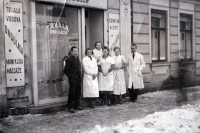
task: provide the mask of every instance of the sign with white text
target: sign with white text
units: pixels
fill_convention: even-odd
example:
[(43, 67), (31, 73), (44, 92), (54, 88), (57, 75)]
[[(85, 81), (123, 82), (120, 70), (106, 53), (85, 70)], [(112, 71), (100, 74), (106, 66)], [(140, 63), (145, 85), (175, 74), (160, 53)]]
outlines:
[(110, 51), (111, 53), (109, 54), (113, 55), (114, 53), (113, 51), (114, 47), (118, 46), (119, 47), (120, 47), (119, 40), (119, 14), (111, 13), (109, 13), (109, 45)]
[(23, 12), (22, 7), (22, 3), (16, 2), (4, 2), (4, 14), (5, 34), (5, 43), (6, 69), (6, 75), (7, 87), (23, 86), (25, 85), (24, 76), (24, 59), (23, 40), (23, 20), (22, 16)]
[(107, 0), (102, 0), (98, 1), (98, 2), (97, 4), (97, 0), (34, 0), (37, 1), (51, 2), (56, 3), (54, 2), (59, 3), (71, 5), (78, 6), (89, 7), (101, 9), (107, 9)]

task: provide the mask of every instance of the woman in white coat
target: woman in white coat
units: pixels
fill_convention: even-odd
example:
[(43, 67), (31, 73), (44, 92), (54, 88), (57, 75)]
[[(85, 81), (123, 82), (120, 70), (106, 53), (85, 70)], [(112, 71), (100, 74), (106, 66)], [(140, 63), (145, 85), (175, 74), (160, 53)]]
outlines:
[(92, 58), (92, 53), (93, 53), (91, 49), (89, 48), (87, 48), (85, 53), (86, 55), (83, 59), (82, 61), (83, 65), (84, 72), (83, 85), (83, 96), (84, 98), (88, 98), (89, 100), (89, 107), (91, 108), (95, 108), (94, 105), (94, 101), (96, 97), (99, 97), (99, 90), (97, 77), (98, 69), (97, 62), (95, 58), (93, 56)]
[(129, 81), (128, 82), (128, 88), (129, 92), (130, 100), (134, 102), (137, 101), (138, 94), (139, 90), (140, 89), (144, 88), (143, 79), (143, 77), (141, 72), (145, 66), (145, 62), (143, 57), (140, 53), (136, 52), (137, 48), (137, 45), (136, 44), (132, 44), (131, 47), (131, 51), (132, 53), (128, 56), (128, 60), (127, 60), (129, 65), (128, 68)]
[(93, 56), (97, 61), (97, 63), (100, 59), (100, 56), (101, 58), (103, 54), (102, 51), (102, 45), (100, 41), (96, 41), (98, 42), (95, 42), (95, 49), (93, 49)]
[(115, 47), (113, 51), (114, 51), (115, 55), (113, 57), (115, 63), (114, 76), (114, 88), (113, 86), (114, 103), (117, 103), (122, 104), (122, 95), (126, 93), (126, 86), (125, 82), (124, 69), (125, 69), (127, 64), (126, 61), (125, 56), (121, 55), (120, 54), (120, 49), (119, 47)]
[(108, 105), (112, 104), (111, 103), (111, 98), (113, 90), (114, 80), (113, 73), (112, 69), (113, 70), (115, 66), (114, 65), (114, 61), (112, 57), (110, 56), (109, 55), (109, 48), (105, 46), (104, 46), (102, 50), (103, 50), (103, 55), (100, 59), (98, 63), (99, 71), (99, 89), (101, 96), (100, 96), (102, 101), (102, 105), (106, 105), (105, 104), (107, 100)]

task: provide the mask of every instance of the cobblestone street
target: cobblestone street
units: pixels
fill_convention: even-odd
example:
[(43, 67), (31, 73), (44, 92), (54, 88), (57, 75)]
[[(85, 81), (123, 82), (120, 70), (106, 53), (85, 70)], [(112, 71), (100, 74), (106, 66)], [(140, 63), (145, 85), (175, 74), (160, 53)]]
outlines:
[(123, 105), (117, 105), (109, 107), (104, 105), (103, 107), (99, 106), (94, 109), (85, 108), (85, 111), (78, 111), (77, 113), (73, 114), (68, 113), (68, 111), (64, 111), (52, 114), (47, 114), (29, 115), (31, 114), (20, 116), (10, 116), (6, 118), (0, 120), (0, 129), (4, 132), (10, 133), (15, 132), (25, 133), (30, 132), (43, 132), (48, 133), (52, 132), (59, 133), (57, 132), (70, 133), (81, 132), (92, 129), (95, 125), (108, 126), (112, 126), (123, 121), (142, 118), (149, 114), (156, 112), (160, 112), (165, 111), (172, 109), (179, 108), (183, 105), (188, 104), (196, 104), (200, 102), (200, 89), (199, 85), (194, 87), (185, 88), (182, 91), (178, 90), (169, 90), (163, 91), (144, 94), (139, 96), (137, 103), (128, 102), (128, 98), (125, 99)]

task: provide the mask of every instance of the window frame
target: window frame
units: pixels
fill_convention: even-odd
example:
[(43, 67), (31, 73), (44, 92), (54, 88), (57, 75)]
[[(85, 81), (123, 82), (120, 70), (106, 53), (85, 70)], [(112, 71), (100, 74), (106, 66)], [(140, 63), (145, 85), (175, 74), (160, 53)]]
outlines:
[[(179, 12), (179, 23), (178, 21), (179, 25), (179, 30), (178, 28), (179, 32), (178, 30), (179, 34), (179, 52), (180, 50), (179, 55), (179, 59), (180, 61), (184, 61), (186, 60), (190, 61), (195, 60), (192, 58), (194, 58), (193, 54), (194, 52), (194, 48), (193, 44), (195, 40), (193, 39), (194, 33), (194, 15), (192, 14)], [(182, 35), (181, 36), (182, 32), (184, 32), (185, 34), (185, 38), (186, 38), (186, 33), (192, 33), (191, 34), (191, 58), (189, 59), (187, 59), (187, 49), (186, 45), (187, 47), (186, 41), (187, 43), (186, 39), (185, 40), (185, 49), (184, 51), (185, 57), (182, 58), (181, 53), (183, 52), (181, 52), (182, 50), (180, 38)], [(182, 15), (186, 16), (191, 17), (191, 22), (192, 20), (191, 26), (191, 30), (185, 30), (187, 29), (182, 30), (181, 27), (181, 20), (180, 22), (181, 15)]]
[(181, 49), (180, 35), (181, 37), (180, 32), (180, 14), (184, 14), (191, 15), (192, 17), (192, 59), (188, 61), (195, 61), (196, 58), (195, 55), (196, 48), (195, 47), (196, 40), (195, 35), (196, 37), (195, 28), (195, 12), (186, 10), (179, 9), (178, 12), (178, 36), (179, 40), (178, 38), (179, 52), (179, 61), (182, 61), (180, 57), (181, 57), (181, 51), (180, 53)]
[[(157, 52), (158, 50), (158, 56), (157, 60), (152, 60), (152, 55), (150, 57), (151, 62), (166, 62), (168, 59), (167, 54), (168, 56), (168, 48), (167, 50), (168, 43), (167, 39), (168, 33), (167, 35), (168, 31), (167, 32), (168, 27), (167, 29), (168, 24), (167, 19), (168, 21), (167, 16), (167, 11), (165, 10), (155, 9), (151, 9), (150, 7), (150, 13), (151, 11), (150, 18), (150, 23), (151, 21), (150, 28), (150, 33), (153, 31), (151, 30), (155, 30), (157, 31), (158, 43), (158, 47)], [(153, 27), (152, 24), (152, 17), (153, 19), (152, 15), (152, 11), (157, 12), (163, 14), (165, 14), (165, 26), (164, 28), (158, 27)], [(160, 49), (161, 45), (160, 47), (160, 31), (165, 31), (165, 41), (166, 39), (165, 48), (166, 48), (165, 55), (165, 60), (161, 60), (160, 57), (161, 59), (160, 52), (161, 50)], [(151, 35), (150, 36), (151, 40), (150, 41), (151, 45), (150, 48), (152, 54), (152, 46), (153, 46), (152, 41)]]

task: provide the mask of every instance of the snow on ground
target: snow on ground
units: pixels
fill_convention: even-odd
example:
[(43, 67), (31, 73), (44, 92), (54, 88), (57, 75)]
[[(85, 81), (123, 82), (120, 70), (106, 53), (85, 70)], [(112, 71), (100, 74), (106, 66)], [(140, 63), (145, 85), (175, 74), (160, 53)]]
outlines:
[(141, 119), (135, 120), (131, 120), (124, 122), (112, 127), (105, 127), (101, 128), (100, 125), (96, 125), (94, 129), (90, 131), (86, 131), (83, 133), (200, 133), (200, 102), (199, 104), (193, 105), (188, 104), (183, 106), (179, 109), (175, 109), (164, 112), (156, 112), (153, 114), (148, 115), (145, 117)]

